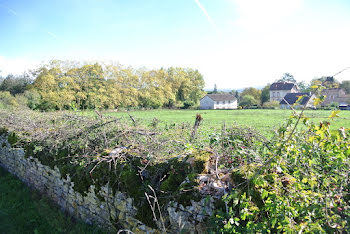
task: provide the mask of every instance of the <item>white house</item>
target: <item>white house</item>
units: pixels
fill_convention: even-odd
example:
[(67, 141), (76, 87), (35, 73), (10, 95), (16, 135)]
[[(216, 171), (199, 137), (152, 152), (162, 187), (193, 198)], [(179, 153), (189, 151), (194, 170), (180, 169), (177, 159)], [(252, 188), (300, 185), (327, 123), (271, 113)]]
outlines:
[(286, 96), (289, 93), (297, 93), (298, 91), (298, 87), (294, 83), (282, 82), (275, 82), (277, 83), (273, 83), (270, 87), (270, 101), (278, 101), (278, 102), (282, 101), (282, 98)]
[(237, 109), (238, 103), (237, 104), (237, 100), (233, 95), (227, 94), (209, 94), (205, 96), (200, 100), (200, 109)]

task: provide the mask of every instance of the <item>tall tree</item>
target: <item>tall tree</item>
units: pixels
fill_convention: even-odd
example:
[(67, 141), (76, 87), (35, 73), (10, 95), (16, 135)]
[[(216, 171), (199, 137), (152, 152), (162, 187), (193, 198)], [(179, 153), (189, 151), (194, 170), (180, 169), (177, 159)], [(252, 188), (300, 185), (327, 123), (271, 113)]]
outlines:
[(11, 74), (10, 74), (1, 82), (0, 87), (0, 91), (8, 91), (13, 95), (19, 94), (20, 93), (24, 93), (28, 86), (32, 81), (26, 74), (15, 76)]
[(236, 91), (235, 94), (235, 98), (239, 101), (240, 100), (240, 96), (238, 91)]
[(304, 81), (300, 81), (302, 82), (298, 82), (297, 85), (299, 89), (300, 92), (309, 92), (310, 90), (309, 85)]
[(239, 101), (240, 96), (238, 90), (233, 90), (229, 93), (231, 94), (236, 98), (239, 103)]
[(342, 81), (342, 83), (340, 84), (340, 88), (344, 89), (347, 94), (350, 94), (350, 80), (346, 80)]
[(284, 73), (280, 79), (279, 78), (278, 82), (285, 82), (296, 83), (296, 81), (293, 75), (289, 73)]
[(252, 105), (257, 105), (258, 103), (255, 97), (254, 97), (250, 95), (244, 95), (244, 97), (243, 95), (239, 104), (240, 106), (245, 107), (243, 108), (254, 106)]
[(248, 95), (253, 97), (258, 105), (259, 104), (261, 103), (261, 90), (251, 87), (244, 89), (241, 94), (240, 97), (241, 95), (241, 100), (243, 100), (243, 97)]
[(333, 77), (330, 77), (324, 76), (320, 78), (316, 78), (311, 81), (311, 86), (317, 85), (321, 85), (327, 88), (339, 88), (340, 83)]
[(195, 70), (188, 68), (174, 68), (172, 67), (168, 69), (168, 78), (171, 83), (172, 81), (172, 89), (176, 97), (176, 101), (178, 105), (182, 105), (186, 101), (190, 101), (194, 103), (192, 104), (197, 104), (199, 100), (204, 94), (203, 87), (204, 89), (204, 81), (202, 75), (197, 71), (199, 70)]
[(213, 92), (214, 94), (218, 93), (217, 86), (215, 83), (214, 86)]
[(261, 105), (262, 105), (266, 102), (270, 101), (270, 84), (268, 84), (262, 89), (261, 94)]

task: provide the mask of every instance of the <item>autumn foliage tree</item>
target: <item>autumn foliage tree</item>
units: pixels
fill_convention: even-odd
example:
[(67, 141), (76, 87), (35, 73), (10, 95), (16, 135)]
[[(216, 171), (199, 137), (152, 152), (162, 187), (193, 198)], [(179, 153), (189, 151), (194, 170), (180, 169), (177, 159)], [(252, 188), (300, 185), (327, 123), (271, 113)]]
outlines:
[[(256, 105), (261, 103), (261, 97), (262, 91), (258, 89), (251, 87), (244, 89), (240, 95), (241, 97), (241, 99), (240, 105), (242, 104), (241, 102), (244, 102), (244, 105), (246, 101), (249, 100), (250, 105)], [(249, 96), (248, 98), (244, 98), (244, 96)], [(252, 97), (254, 98), (251, 98)]]
[(40, 94), (40, 103), (35, 109), (48, 110), (77, 109), (112, 109), (122, 107), (140, 107), (149, 108), (170, 107), (183, 106), (186, 102), (190, 106), (197, 105), (200, 99), (203, 95), (204, 81), (202, 75), (196, 70), (188, 68), (181, 68), (157, 69), (149, 70), (144, 68), (140, 69), (136, 69), (118, 64), (104, 64), (100, 63), (80, 65), (63, 61), (54, 61), (43, 66), (36, 71), (36, 79), (30, 87), (30, 91)]

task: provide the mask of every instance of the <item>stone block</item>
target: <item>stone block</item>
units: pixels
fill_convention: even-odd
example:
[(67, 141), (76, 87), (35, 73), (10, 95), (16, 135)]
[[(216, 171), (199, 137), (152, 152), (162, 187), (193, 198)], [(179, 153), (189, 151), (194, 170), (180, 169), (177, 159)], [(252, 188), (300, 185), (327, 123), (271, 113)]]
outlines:
[(120, 202), (115, 203), (115, 207), (120, 211), (123, 212), (127, 212), (127, 202), (123, 200), (118, 201)]
[(79, 193), (78, 192), (75, 194), (76, 196), (77, 203), (81, 205), (82, 203), (83, 205), (84, 198), (83, 200), (83, 196)]
[(111, 208), (110, 211), (110, 216), (112, 220), (117, 220), (115, 219), (119, 216), (117, 216), (117, 211), (113, 208)]
[(126, 216), (124, 212), (120, 212), (118, 216), (118, 219), (121, 221), (125, 221), (125, 216)]

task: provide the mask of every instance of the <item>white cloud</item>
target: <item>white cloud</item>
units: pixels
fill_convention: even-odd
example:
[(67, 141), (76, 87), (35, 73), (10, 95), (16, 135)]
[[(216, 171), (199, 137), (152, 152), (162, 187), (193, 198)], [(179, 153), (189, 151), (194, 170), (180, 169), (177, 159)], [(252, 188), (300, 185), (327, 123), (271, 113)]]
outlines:
[(27, 70), (35, 68), (39, 63), (40, 62), (32, 60), (26, 59), (11, 59), (1, 56), (0, 57), (0, 75), (5, 76), (9, 74), (21, 74)]

